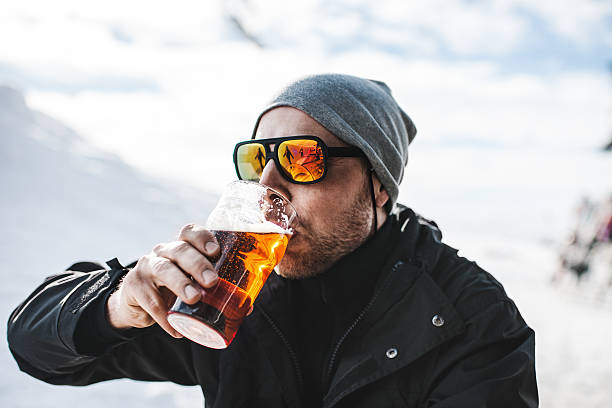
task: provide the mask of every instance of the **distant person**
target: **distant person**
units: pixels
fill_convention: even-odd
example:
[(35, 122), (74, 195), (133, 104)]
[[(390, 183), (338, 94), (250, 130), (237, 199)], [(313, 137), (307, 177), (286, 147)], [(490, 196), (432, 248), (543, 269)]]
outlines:
[(596, 240), (601, 243), (610, 243), (612, 240), (612, 195), (607, 200), (602, 206), (601, 213), (599, 221), (599, 227), (597, 233)]
[[(396, 201), (416, 129), (411, 119), (398, 105), (384, 83), (346, 75), (330, 74), (307, 77), (290, 84), (258, 116), (251, 139), (267, 146), (265, 168), (255, 176), (237, 170), (239, 178), (248, 178), (281, 191), (295, 205), (300, 221), (275, 274), (269, 278), (231, 345), (225, 350), (208, 349), (179, 336), (168, 323), (165, 315), (176, 296), (193, 305), (201, 296), (195, 285), (210, 288), (219, 282), (211, 262), (220, 250), (211, 233), (200, 225), (186, 224), (176, 241), (158, 244), (134, 265), (123, 268), (116, 260), (109, 262), (110, 270), (88, 263), (48, 278), (9, 316), (8, 344), (22, 371), (51, 384), (84, 385), (121, 377), (201, 386), (207, 407), (534, 407), (538, 406), (533, 330), (529, 328), (499, 282), (477, 264), (457, 255), (457, 250), (443, 243), (439, 226)], [(273, 148), (293, 136), (304, 136), (304, 149), (316, 142), (318, 166), (323, 170), (297, 180), (284, 168)], [(123, 234), (138, 234), (126, 228)]]
[(290, 161), (293, 159), (293, 155), (290, 150), (289, 147), (286, 147), (285, 150), (285, 152), (283, 156), (284, 157), (286, 158), (289, 164), (293, 163)]
[(583, 196), (574, 211), (575, 215), (574, 226), (567, 242), (563, 244), (559, 257), (559, 266), (552, 278), (552, 283), (559, 283), (563, 277), (569, 272), (575, 275), (578, 281), (588, 272), (590, 251), (588, 247), (592, 239), (594, 231), (593, 222), (596, 205), (588, 196)]
[[(559, 283), (568, 272), (574, 274), (578, 283), (589, 273), (593, 259), (600, 252), (610, 246), (612, 230), (612, 197), (600, 203), (596, 202), (585, 196), (576, 209), (576, 219), (575, 226), (568, 241), (561, 250), (559, 257), (559, 266), (552, 278), (552, 283)], [(612, 285), (612, 274), (607, 286)], [(612, 267), (612, 259), (610, 262)]]
[(261, 149), (257, 149), (257, 153), (256, 157), (255, 157), (258, 162), (260, 166), (260, 168), (262, 171), (265, 165), (265, 155), (262, 151)]

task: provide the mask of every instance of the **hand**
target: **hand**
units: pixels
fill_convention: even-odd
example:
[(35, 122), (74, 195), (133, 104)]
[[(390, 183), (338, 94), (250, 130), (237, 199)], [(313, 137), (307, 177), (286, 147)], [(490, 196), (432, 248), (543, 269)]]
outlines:
[(127, 273), (117, 291), (110, 296), (107, 305), (107, 312), (110, 323), (114, 328), (147, 327), (156, 323), (172, 336), (178, 338), (183, 337), (169, 325), (167, 318), (167, 313), (177, 296), (186, 303), (193, 304), (200, 300), (202, 288), (211, 288), (217, 284), (218, 277), (210, 260), (219, 256), (219, 245), (211, 232), (200, 226), (193, 224), (188, 224), (182, 228), (177, 241), (159, 244), (154, 247), (151, 253), (140, 258), (135, 267)]

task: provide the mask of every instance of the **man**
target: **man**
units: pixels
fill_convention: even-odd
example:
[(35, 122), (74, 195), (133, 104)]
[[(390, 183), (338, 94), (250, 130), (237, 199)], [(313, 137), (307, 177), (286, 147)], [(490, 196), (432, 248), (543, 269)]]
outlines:
[[(210, 232), (192, 223), (183, 228), (177, 241), (158, 245), (131, 269), (110, 261), (111, 271), (68, 272), (48, 278), (9, 318), (9, 344), (21, 369), (48, 383), (82, 385), (120, 377), (202, 386), (206, 407), (534, 407), (538, 405), (534, 357), (534, 335), (499, 283), (478, 265), (458, 256), (457, 251), (441, 242), (441, 234), (436, 224), (395, 203), (408, 155), (408, 146), (417, 132), (411, 120), (395, 102), (386, 84), (350, 76), (332, 74), (307, 77), (288, 85), (261, 114), (255, 126), (252, 141), (267, 146), (264, 170), (235, 158), (238, 176), (275, 188), (292, 200), (300, 221), (281, 262), (267, 282), (233, 342), (224, 350), (207, 349), (179, 336), (165, 319), (168, 306), (176, 296), (191, 304), (200, 298), (196, 284), (209, 289), (218, 279), (210, 261), (220, 249)], [(306, 179), (292, 175), (275, 146), (297, 139), (300, 144), (315, 143), (322, 171), (310, 173)]]

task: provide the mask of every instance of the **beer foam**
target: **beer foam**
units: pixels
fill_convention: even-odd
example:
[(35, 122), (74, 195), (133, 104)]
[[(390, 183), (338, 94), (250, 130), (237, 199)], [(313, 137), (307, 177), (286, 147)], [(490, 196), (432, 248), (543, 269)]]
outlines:
[(256, 211), (245, 212), (237, 214), (229, 211), (219, 211), (215, 210), (211, 214), (206, 225), (207, 229), (211, 230), (234, 231), (260, 233), (268, 233), (291, 234), (290, 230), (285, 229), (278, 225), (266, 220), (263, 213)]
[(282, 228), (289, 225), (291, 221), (283, 211), (282, 201), (277, 194), (267, 195), (271, 190), (257, 183), (241, 181), (231, 182), (223, 193), (217, 205), (208, 218), (206, 226), (210, 230), (237, 231), (246, 232), (292, 234), (291, 229)]

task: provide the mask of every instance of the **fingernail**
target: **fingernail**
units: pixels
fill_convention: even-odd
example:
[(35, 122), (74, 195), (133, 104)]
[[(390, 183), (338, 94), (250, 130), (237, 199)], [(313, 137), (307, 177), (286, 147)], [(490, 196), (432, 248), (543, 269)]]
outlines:
[(189, 299), (196, 297), (198, 294), (199, 293), (197, 289), (190, 285), (187, 285), (184, 290), (185, 292), (186, 297)]
[(213, 253), (220, 247), (214, 242), (210, 241), (206, 244), (205, 248), (208, 253)]
[(214, 282), (217, 278), (217, 274), (213, 271), (209, 269), (208, 269), (202, 272), (202, 278), (206, 286), (208, 286)]

